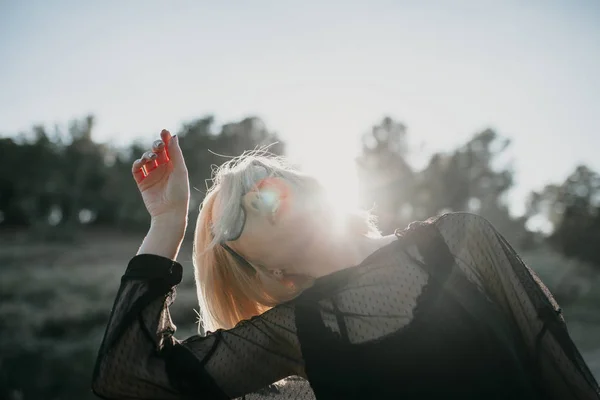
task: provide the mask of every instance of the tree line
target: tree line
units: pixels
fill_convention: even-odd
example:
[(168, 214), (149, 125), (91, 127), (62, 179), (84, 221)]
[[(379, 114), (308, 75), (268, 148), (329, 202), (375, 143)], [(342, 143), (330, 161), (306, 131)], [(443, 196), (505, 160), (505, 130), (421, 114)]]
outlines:
[[(448, 211), (469, 211), (484, 215), (519, 248), (530, 248), (544, 242), (565, 255), (600, 267), (600, 252), (595, 244), (600, 242), (600, 175), (585, 165), (576, 166), (572, 174), (563, 182), (558, 182), (530, 194), (526, 201), (524, 216), (511, 217), (506, 196), (514, 184), (514, 172), (510, 164), (499, 164), (511, 142), (491, 129), (476, 133), (465, 143), (451, 150), (433, 154), (424, 168), (417, 168), (410, 162), (412, 151), (409, 146), (406, 125), (386, 116), (365, 133), (362, 139), (362, 150), (356, 162), (364, 207), (373, 208), (384, 233), (415, 220), (420, 220)], [(73, 239), (84, 226), (96, 226), (124, 230), (146, 229), (149, 221), (136, 188), (131, 182), (130, 165), (148, 148), (150, 143), (133, 142), (125, 149), (93, 141), (94, 117), (89, 116), (71, 122), (66, 129), (35, 126), (28, 132), (0, 138), (0, 230), (11, 232), (21, 229), (45, 239)], [(217, 127), (211, 115), (184, 124), (177, 134), (188, 164), (192, 191), (190, 208), (196, 210), (202, 200), (213, 167), (226, 161), (225, 156), (236, 156), (247, 150), (269, 145), (272, 153), (285, 155), (285, 145), (276, 133), (268, 129), (262, 120), (253, 116)], [(550, 234), (541, 235), (528, 229), (528, 221), (543, 219), (553, 227)]]
[[(67, 238), (84, 226), (101, 226), (127, 230), (146, 229), (149, 220), (136, 187), (132, 184), (131, 164), (150, 147), (150, 143), (133, 142), (126, 149), (95, 142), (92, 137), (94, 122), (93, 115), (83, 119), (71, 122), (65, 131), (57, 128), (50, 132), (44, 126), (35, 126), (31, 132), (0, 139), (1, 164), (0, 173), (0, 227), (7, 229), (26, 228), (33, 232), (46, 235), (49, 239), (54, 237)], [(185, 124), (178, 134), (189, 169), (190, 180), (193, 190), (190, 207), (196, 208), (202, 200), (211, 171), (212, 166), (220, 164), (226, 160), (223, 156), (235, 156), (247, 149), (252, 149), (258, 146), (270, 145), (270, 152), (283, 155), (285, 145), (257, 118), (247, 118), (241, 121), (224, 125), (217, 131), (214, 125), (214, 118), (209, 116)]]

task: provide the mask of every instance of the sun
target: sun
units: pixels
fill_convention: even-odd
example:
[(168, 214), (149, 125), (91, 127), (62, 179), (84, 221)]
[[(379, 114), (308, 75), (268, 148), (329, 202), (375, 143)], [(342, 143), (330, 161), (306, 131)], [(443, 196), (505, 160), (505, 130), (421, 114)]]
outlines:
[(336, 206), (338, 206), (344, 209), (351, 209), (359, 207), (358, 184), (357, 177), (346, 171), (336, 174), (332, 174), (324, 177), (322, 182), (325, 187), (328, 196)]
[(311, 163), (305, 166), (304, 171), (313, 176), (322, 184), (331, 203), (335, 206), (338, 211), (352, 211), (359, 208), (359, 188), (355, 165), (352, 159), (335, 162), (335, 165), (329, 165), (314, 158)]
[(336, 211), (356, 211), (359, 207), (360, 203), (358, 174), (356, 162), (356, 158), (360, 150), (360, 146), (348, 137), (336, 133), (335, 129), (323, 131), (319, 141), (301, 140), (290, 145), (290, 152), (289, 156), (293, 164), (298, 165), (303, 172), (317, 179), (323, 186), (331, 203), (335, 205)]

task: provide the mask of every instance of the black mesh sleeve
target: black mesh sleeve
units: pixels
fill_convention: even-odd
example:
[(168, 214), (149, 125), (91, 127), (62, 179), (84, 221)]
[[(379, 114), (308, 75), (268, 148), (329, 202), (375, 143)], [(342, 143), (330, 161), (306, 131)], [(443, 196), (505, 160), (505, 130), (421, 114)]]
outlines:
[(182, 268), (179, 263), (154, 255), (138, 255), (131, 260), (121, 283), (98, 356), (93, 378), (92, 389), (97, 396), (109, 399), (176, 399), (199, 398), (232, 398), (261, 389), (287, 376), (303, 374), (303, 363), (296, 335), (293, 306), (284, 304), (248, 321), (243, 321), (231, 330), (222, 330), (203, 336), (194, 336), (184, 341), (174, 339), (175, 328), (168, 310), (175, 297), (175, 287), (181, 280)]
[(544, 388), (554, 399), (600, 399), (600, 390), (595, 379), (571, 338), (560, 308), (548, 289), (537, 276), (522, 260), (504, 237), (485, 219), (476, 215), (465, 213), (451, 213), (437, 219), (436, 225), (456, 259), (461, 270), (513, 319), (538, 369), (539, 377)]

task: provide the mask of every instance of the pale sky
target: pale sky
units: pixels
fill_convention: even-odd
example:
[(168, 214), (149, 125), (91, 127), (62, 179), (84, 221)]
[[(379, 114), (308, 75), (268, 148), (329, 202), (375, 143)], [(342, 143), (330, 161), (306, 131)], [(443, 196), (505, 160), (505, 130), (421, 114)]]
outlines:
[(92, 112), (97, 118), (96, 140), (126, 143), (137, 136), (152, 139), (165, 127), (177, 131), (183, 122), (212, 113), (219, 123), (235, 121), (249, 115), (258, 115), (288, 143), (289, 155), (312, 171), (336, 158), (336, 165), (325, 164), (329, 181), (346, 181), (353, 176), (352, 161), (358, 150), (359, 136), (386, 114), (405, 123), (415, 146), (425, 141), (427, 152), (447, 149), (464, 142), (477, 131), (489, 127), (514, 140), (510, 156), (515, 157), (518, 185), (512, 196), (517, 213), (525, 193), (548, 182), (561, 182), (578, 163), (586, 163), (600, 172), (600, 0), (404, 1), (293, 1), (128, 1), (0, 0), (0, 134), (8, 135), (27, 130), (35, 123), (62, 124)]

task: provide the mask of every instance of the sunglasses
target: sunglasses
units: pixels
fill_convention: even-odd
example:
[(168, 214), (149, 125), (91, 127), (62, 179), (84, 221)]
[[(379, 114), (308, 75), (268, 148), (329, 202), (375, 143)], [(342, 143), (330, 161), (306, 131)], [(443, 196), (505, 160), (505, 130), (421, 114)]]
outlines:
[(243, 231), (246, 221), (246, 213), (244, 209), (243, 205), (241, 205), (241, 211), (240, 218), (234, 223), (234, 227), (230, 230), (225, 231), (224, 236), (224, 240), (219, 244), (223, 248), (241, 265), (245, 268), (247, 268), (252, 271), (255, 271), (254, 267), (243, 257), (236, 252), (229, 246), (224, 242), (229, 241), (234, 241), (238, 239), (241, 235)]
[(224, 243), (221, 243), (220, 246), (226, 250), (239, 264), (251, 271), (255, 272), (255, 269), (253, 265), (249, 263), (246, 259), (233, 250), (231, 247)]
[[(241, 212), (239, 217), (234, 223), (232, 227), (224, 232), (223, 241), (219, 244), (242, 265), (254, 271), (254, 267), (247, 260), (225, 243), (225, 242), (238, 240), (243, 232), (246, 222), (246, 211), (242, 201), (240, 207)], [(256, 186), (259, 194), (257, 206), (261, 209), (268, 210), (273, 210), (276, 204), (278, 204), (282, 195), (283, 190), (276, 188), (280, 185), (271, 185), (272, 181), (267, 178), (260, 181)]]

